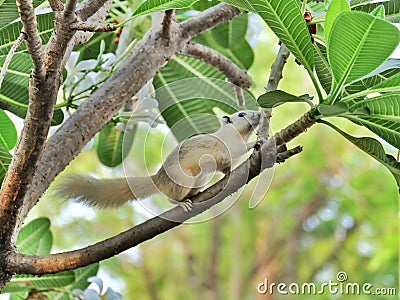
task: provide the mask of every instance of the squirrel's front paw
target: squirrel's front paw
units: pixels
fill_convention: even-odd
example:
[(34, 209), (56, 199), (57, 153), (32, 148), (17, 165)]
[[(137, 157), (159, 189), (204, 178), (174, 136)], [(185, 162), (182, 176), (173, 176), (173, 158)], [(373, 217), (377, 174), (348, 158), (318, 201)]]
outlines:
[(193, 203), (190, 199), (186, 199), (182, 201), (178, 201), (168, 198), (168, 201), (179, 206), (183, 208), (185, 212), (189, 212), (191, 211), (193, 207)]

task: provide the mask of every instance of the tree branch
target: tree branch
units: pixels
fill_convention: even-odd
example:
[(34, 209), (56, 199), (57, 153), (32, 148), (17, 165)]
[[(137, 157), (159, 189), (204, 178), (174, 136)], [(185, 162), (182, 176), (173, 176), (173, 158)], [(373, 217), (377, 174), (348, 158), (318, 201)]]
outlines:
[(185, 48), (180, 52), (183, 54), (203, 61), (213, 66), (219, 70), (229, 81), (238, 86), (242, 88), (249, 88), (251, 85), (251, 79), (245, 70), (240, 69), (239, 67), (230, 60), (215, 50), (210, 48), (203, 45), (192, 42), (188, 42)]
[(54, 12), (63, 11), (64, 9), (64, 5), (62, 1), (60, 0), (50, 0), (48, 1), (50, 6), (53, 11)]
[(93, 32), (107, 32), (115, 30), (114, 28), (114, 24), (92, 23), (94, 22), (79, 22), (71, 24), (71, 29), (76, 30), (86, 31)]
[(194, 37), (211, 28), (219, 25), (232, 19), (240, 14), (240, 10), (237, 8), (228, 4), (222, 3), (211, 8), (206, 10), (201, 14), (201, 18), (197, 17), (199, 16), (191, 18), (185, 21), (180, 24), (182, 29), (183, 37), (188, 40)]
[(174, 10), (168, 10), (164, 12), (164, 17), (161, 24), (162, 28), (161, 36), (164, 42), (165, 42), (168, 44), (171, 37), (170, 33), (171, 31), (171, 27), (174, 20)]
[(77, 14), (80, 20), (84, 22), (88, 20), (91, 16), (95, 15), (101, 8), (105, 6), (105, 4), (110, 0), (100, 0), (96, 1), (90, 0), (86, 0), (81, 3), (81, 7), (77, 10)]
[[(266, 92), (272, 91), (277, 89), (279, 82), (282, 78), (283, 69), (285, 65), (290, 54), (290, 52), (283, 43), (281, 45), (276, 58), (272, 66), (271, 65), (271, 70), (268, 82), (266, 89)], [(262, 111), (260, 123), (264, 123), (266, 119), (270, 117), (273, 109), (262, 109)], [(259, 133), (259, 137), (266, 139), (268, 136), (269, 132), (264, 130), (265, 126), (264, 128), (260, 128)]]

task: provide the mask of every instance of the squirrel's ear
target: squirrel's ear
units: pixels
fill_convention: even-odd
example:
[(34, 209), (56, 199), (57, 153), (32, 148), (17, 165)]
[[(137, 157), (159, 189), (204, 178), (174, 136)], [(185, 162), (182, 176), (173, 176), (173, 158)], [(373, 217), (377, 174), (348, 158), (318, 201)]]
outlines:
[(232, 123), (232, 122), (229, 116), (223, 116), (222, 119), (224, 124), (227, 124)]

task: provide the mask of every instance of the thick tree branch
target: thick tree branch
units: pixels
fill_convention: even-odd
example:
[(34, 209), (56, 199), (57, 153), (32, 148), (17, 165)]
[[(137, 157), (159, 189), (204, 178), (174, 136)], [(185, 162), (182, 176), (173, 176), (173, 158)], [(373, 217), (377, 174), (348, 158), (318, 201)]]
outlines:
[[(56, 51), (57, 61), (50, 59), (49, 60), (53, 64), (50, 64), (49, 68), (59, 70), (56, 72), (49, 72), (50, 76), (49, 81), (51, 78), (51, 76), (61, 76), (61, 72), (65, 65), (75, 45), (86, 42), (88, 40), (92, 37), (93, 33), (80, 31), (75, 33), (69, 41), (62, 38), (62, 36), (58, 38), (53, 37), (55, 42), (47, 47), (49, 48), (46, 52), (49, 57), (52, 51)], [(32, 196), (33, 188), (35, 184), (35, 180), (39, 175), (41, 171), (38, 170), (35, 175), (33, 182), (29, 187), (29, 190), (24, 200), (25, 204), (21, 208), (17, 217), (17, 225), (14, 229), (13, 240), (15, 240), (18, 234), (21, 225), (29, 212), (36, 202), (29, 202), (29, 200)], [(103, 7), (97, 11), (94, 15), (89, 18), (88, 21), (93, 22), (100, 22), (104, 21), (112, 4), (112, 0), (107, 0)], [(60, 55), (60, 51), (55, 47), (60, 39), (66, 44), (64, 55)], [(59, 79), (52, 79), (55, 84), (60, 82)], [(67, 27), (63, 29), (70, 31)], [(39, 163), (39, 169), (42, 163)]]
[(251, 85), (251, 79), (245, 70), (240, 69), (239, 67), (230, 60), (215, 50), (200, 44), (189, 42), (186, 46), (181, 52), (183, 54), (194, 58), (199, 59), (213, 66), (219, 70), (229, 81), (238, 86), (242, 88), (249, 88)]
[(77, 0), (71, 0), (67, 2), (64, 13), (55, 13), (55, 29), (45, 51), (44, 64), (40, 38), (38, 33), (34, 10), (30, 1), (21, 1), (17, 1), (21, 18), (27, 37), (27, 46), (33, 61), (34, 67), (29, 87), (29, 93), (30, 103), (22, 132), (15, 150), (15, 154), (3, 182), (0, 194), (0, 242), (10, 251), (16, 239), (17, 234), (24, 218), (20, 217), (30, 210), (24, 205), (24, 198), (31, 185), (40, 158), (41, 158), (51, 122), (58, 91), (60, 85), (64, 54), (74, 33), (70, 28), (70, 24), (77, 20), (74, 11)]

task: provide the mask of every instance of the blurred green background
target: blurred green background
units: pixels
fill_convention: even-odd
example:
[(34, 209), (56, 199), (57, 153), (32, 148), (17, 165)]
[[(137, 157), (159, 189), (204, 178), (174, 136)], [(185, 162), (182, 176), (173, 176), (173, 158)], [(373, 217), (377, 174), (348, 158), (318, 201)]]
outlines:
[[(376, 288), (398, 287), (398, 194), (395, 181), (387, 170), (328, 127), (317, 124), (290, 144), (304, 146), (303, 152), (275, 168), (273, 180), (265, 199), (254, 209), (249, 209), (252, 181), (241, 195), (238, 201), (225, 213), (209, 221), (179, 227), (101, 263), (100, 277), (126, 299), (345, 299), (370, 299), (372, 295), (332, 295), (326, 292), (322, 295), (280, 296), (276, 293), (261, 295), (256, 287), (267, 278), (269, 282), (301, 283), (306, 282), (322, 283), (331, 280), (337, 283), (336, 274), (341, 271), (347, 272), (348, 282), (373, 284), (372, 291)], [(51, 219), (55, 251), (72, 250), (105, 239), (152, 217), (138, 205), (127, 205), (115, 210), (96, 210), (73, 203), (61, 203), (47, 194), (29, 217), (46, 216)], [(255, 97), (263, 93), (269, 72), (279, 47), (275, 38), (265, 26), (255, 49), (255, 60), (250, 72), (254, 82), (252, 89)], [(125, 175), (122, 167), (111, 169), (101, 166), (93, 148), (82, 152), (65, 171), (94, 174), (101, 177), (115, 177)], [(305, 70), (290, 57), (279, 88), (297, 95), (314, 93)], [(306, 104), (287, 104), (273, 110), (272, 127), (276, 132), (301, 116), (307, 109)], [(161, 165), (160, 149), (166, 134), (166, 130), (152, 129), (147, 139), (146, 154), (147, 167), (153, 172)], [(129, 167), (139, 175), (144, 172), (143, 155), (143, 141), (148, 128), (144, 125), (139, 127), (128, 161)], [(339, 120), (331, 121), (357, 136), (364, 136), (369, 134), (356, 126)], [(374, 299), (395, 299), (396, 296), (375, 296)], [(168, 141), (169, 148), (174, 144)], [(266, 180), (266, 189), (270, 183)], [(165, 201), (158, 198), (153, 201)]]

